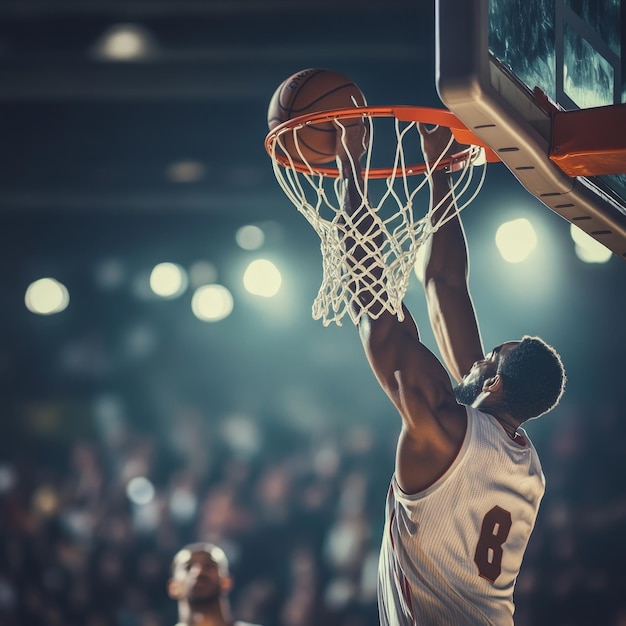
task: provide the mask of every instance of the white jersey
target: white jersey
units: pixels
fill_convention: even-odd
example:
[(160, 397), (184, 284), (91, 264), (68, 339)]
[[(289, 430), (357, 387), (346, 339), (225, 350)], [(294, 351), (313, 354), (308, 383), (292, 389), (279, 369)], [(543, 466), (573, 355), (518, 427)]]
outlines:
[(520, 443), (513, 441), (494, 417), (467, 406), (468, 422), (465, 438), (457, 457), (445, 474), (426, 490), (412, 496), (402, 492), (395, 478), (391, 482), (387, 499), (386, 520), (379, 562), (378, 598), (381, 626), (512, 626), (514, 613), (513, 594), (514, 586), (545, 489), (545, 480), (536, 450), (523, 430), (525, 440)]

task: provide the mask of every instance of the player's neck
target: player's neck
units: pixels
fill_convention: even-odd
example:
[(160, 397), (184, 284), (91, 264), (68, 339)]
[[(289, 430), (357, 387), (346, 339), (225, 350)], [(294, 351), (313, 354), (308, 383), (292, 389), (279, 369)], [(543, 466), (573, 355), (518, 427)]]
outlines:
[(216, 603), (209, 607), (196, 608), (185, 606), (179, 608), (179, 621), (175, 626), (233, 626), (234, 623), (232, 619), (228, 605), (221, 603)]
[(509, 437), (513, 440), (517, 439), (518, 434), (517, 429), (519, 428), (515, 425), (511, 425), (506, 423), (499, 419), (498, 420), (498, 421)]
[(489, 394), (481, 394), (471, 406), (491, 415), (498, 421), (507, 434), (511, 439), (515, 440), (518, 435), (518, 429), (521, 425), (520, 421), (514, 418), (508, 413), (501, 410), (498, 405), (489, 401)]

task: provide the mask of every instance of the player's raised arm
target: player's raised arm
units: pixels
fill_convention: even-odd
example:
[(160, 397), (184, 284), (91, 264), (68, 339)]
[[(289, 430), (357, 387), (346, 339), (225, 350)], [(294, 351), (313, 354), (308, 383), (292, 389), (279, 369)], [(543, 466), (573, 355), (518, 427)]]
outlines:
[(403, 427), (399, 442), (396, 469), (396, 475), (402, 487), (408, 491), (416, 491), (428, 485), (445, 470), (457, 452), (465, 428), (465, 411), (456, 403), (448, 374), (437, 358), (420, 340), (417, 326), (408, 310), (403, 306), (404, 319), (400, 321), (397, 316), (372, 305), (372, 300), (385, 298), (384, 286), (378, 279), (382, 270), (376, 255), (385, 238), (368, 207), (361, 180), (359, 158), (362, 153), (363, 134), (353, 127), (344, 131), (343, 141), (338, 148), (338, 160), (344, 219), (347, 225), (344, 243), (351, 251), (350, 257), (363, 268), (354, 274), (351, 290), (358, 292), (359, 302), (368, 312), (360, 316), (358, 325), (360, 337), (368, 360), (377, 379), (402, 416)]
[[(452, 376), (459, 382), (469, 371), (473, 363), (483, 358), (484, 351), (475, 311), (468, 287), (469, 267), (466, 240), (462, 224), (457, 213), (439, 228), (425, 244), (425, 257), (424, 286), (431, 325), (441, 354)], [(440, 206), (433, 216), (433, 224), (439, 214), (448, 210), (455, 199), (451, 193), (449, 175), (442, 169), (432, 173), (430, 184), (433, 206)], [(432, 162), (441, 154), (451, 137), (451, 131), (444, 126), (430, 130), (420, 124), (422, 144), (425, 159)]]

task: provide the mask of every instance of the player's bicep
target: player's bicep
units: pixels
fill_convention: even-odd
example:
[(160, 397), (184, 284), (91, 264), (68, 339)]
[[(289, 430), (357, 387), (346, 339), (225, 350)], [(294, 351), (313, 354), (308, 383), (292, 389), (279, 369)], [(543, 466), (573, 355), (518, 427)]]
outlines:
[(395, 382), (396, 404), (402, 416), (405, 428), (412, 437), (423, 440), (437, 440), (442, 434), (445, 426), (442, 421), (445, 414), (441, 408), (456, 403), (449, 376), (440, 362), (430, 350), (419, 342), (413, 349), (411, 354), (406, 354), (395, 374)]
[(435, 338), (447, 368), (456, 381), (460, 381), (471, 368), (474, 362), (483, 358), (484, 352), (482, 341), (475, 311), (466, 283), (456, 285), (438, 280), (431, 280), (426, 283), (425, 288), (429, 317)]
[(452, 401), (453, 394), (449, 376), (438, 359), (419, 339), (416, 328), (411, 318), (407, 317), (402, 323), (396, 320), (368, 321), (361, 329), (361, 336), (369, 362), (379, 382), (402, 416), (406, 429), (423, 428), (433, 421), (439, 405)]

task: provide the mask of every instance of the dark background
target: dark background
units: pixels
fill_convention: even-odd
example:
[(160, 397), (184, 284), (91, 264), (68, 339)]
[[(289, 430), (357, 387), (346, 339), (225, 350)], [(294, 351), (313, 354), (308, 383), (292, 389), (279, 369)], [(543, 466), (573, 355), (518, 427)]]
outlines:
[[(0, 560), (0, 610), (5, 624), (112, 624), (152, 626), (175, 623), (175, 605), (164, 594), (168, 560), (184, 540), (211, 539), (225, 544), (238, 580), (232, 601), (239, 616), (271, 625), (376, 624), (371, 582), (399, 420), (368, 368), (351, 322), (325, 328), (310, 315), (321, 277), (319, 239), (278, 187), (264, 145), (267, 106), (275, 88), (288, 76), (307, 67), (332, 67), (354, 78), (371, 104), (441, 105), (436, 93), (434, 15), (431, 1), (278, 1), (3, 0), (0, 7), (0, 276), (4, 332), (0, 345), (2, 534), (4, 558)], [(471, 286), (487, 347), (526, 334), (539, 334), (561, 351), (570, 377), (566, 397), (553, 415), (527, 425), (543, 460), (548, 490), (518, 586), (518, 625), (625, 624), (623, 559), (626, 554), (623, 445), (624, 262), (614, 257), (606, 265), (583, 264), (575, 255), (568, 224), (530, 196), (501, 164), (490, 165), (484, 189), (464, 214), (472, 260)], [(211, 262), (236, 299), (232, 316), (215, 324), (198, 321), (190, 311), (191, 290), (171, 302), (137, 298), (134, 284), (159, 261), (173, 261), (187, 268), (198, 260)], [(94, 46), (110, 25), (140, 23), (153, 36), (154, 52), (142, 62), (106, 62), (93, 55)], [(539, 248), (525, 263), (508, 265), (498, 256), (493, 240), (497, 225), (512, 217), (528, 217), (538, 231)], [(70, 289), (70, 306), (57, 316), (35, 316), (23, 306), (26, 286), (42, 276), (54, 276)], [(267, 302), (244, 293), (240, 277), (246, 263), (259, 255), (272, 259), (285, 275), (280, 295)], [(132, 476), (148, 476), (157, 491), (151, 508), (130, 506), (124, 492)], [(265, 248), (249, 253), (236, 246), (235, 231), (248, 223), (266, 229)], [(205, 176), (192, 183), (173, 182), (167, 168), (182, 159), (202, 163)], [(434, 348), (417, 279), (406, 295), (428, 345)], [(172, 502), (178, 488), (197, 499), (192, 513), (175, 519)], [(102, 281), (115, 269), (116, 281)]]

